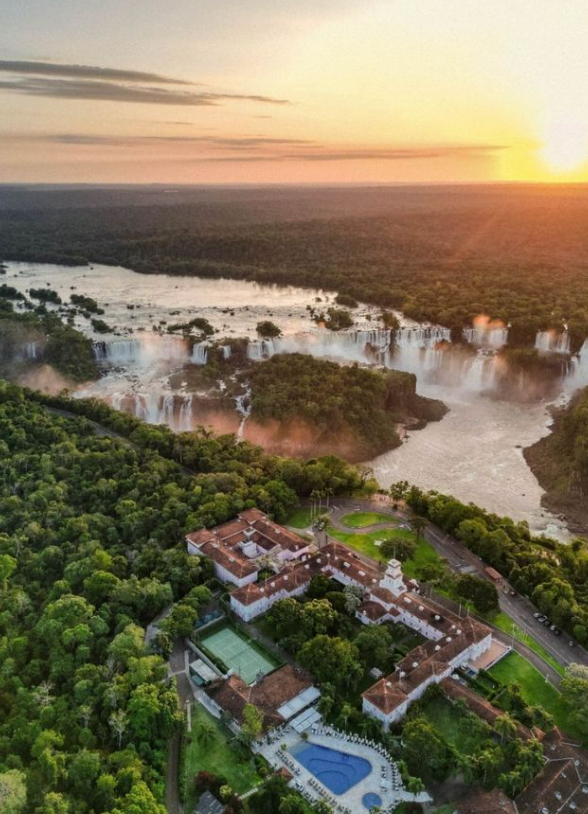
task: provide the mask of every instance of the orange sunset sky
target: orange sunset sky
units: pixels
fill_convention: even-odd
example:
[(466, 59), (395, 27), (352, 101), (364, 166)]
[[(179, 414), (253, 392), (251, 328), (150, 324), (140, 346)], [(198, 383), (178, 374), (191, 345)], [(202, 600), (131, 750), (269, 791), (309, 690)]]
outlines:
[(588, 0), (169, 0), (1, 0), (0, 19), (0, 182), (331, 183), (550, 181), (588, 181)]

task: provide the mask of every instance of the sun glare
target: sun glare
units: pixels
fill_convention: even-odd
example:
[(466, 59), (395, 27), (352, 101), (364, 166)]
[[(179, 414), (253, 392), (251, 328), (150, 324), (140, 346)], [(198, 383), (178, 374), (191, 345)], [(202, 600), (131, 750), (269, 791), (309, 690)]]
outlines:
[(588, 127), (575, 123), (568, 122), (559, 123), (551, 128), (547, 134), (541, 153), (542, 158), (552, 171), (565, 173), (572, 172), (580, 168), (588, 159)]

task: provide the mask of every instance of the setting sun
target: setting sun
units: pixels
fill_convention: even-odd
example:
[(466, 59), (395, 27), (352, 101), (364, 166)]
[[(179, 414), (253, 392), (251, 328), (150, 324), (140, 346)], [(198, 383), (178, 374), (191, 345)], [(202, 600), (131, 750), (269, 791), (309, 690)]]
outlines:
[(588, 158), (588, 127), (577, 122), (562, 121), (552, 127), (546, 138), (544, 145), (541, 151), (541, 156), (550, 169), (556, 172), (568, 173), (579, 170)]

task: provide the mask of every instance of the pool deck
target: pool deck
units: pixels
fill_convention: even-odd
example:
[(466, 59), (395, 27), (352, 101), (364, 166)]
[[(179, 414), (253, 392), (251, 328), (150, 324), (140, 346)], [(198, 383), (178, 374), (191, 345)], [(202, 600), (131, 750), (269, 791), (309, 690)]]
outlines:
[[(268, 743), (257, 744), (255, 750), (264, 756), (273, 767), (286, 768), (295, 775), (291, 785), (315, 800), (335, 800), (334, 811), (339, 812), (348, 810), (354, 814), (368, 813), (362, 802), (363, 796), (370, 792), (377, 794), (382, 800), (381, 808), (383, 812), (392, 811), (400, 801), (415, 801), (424, 802), (430, 800), (427, 794), (411, 794), (403, 789), (401, 783), (397, 789), (393, 789), (393, 773), (397, 768), (376, 749), (366, 744), (347, 741), (341, 733), (329, 734), (308, 733), (308, 740), (303, 740), (298, 732), (289, 727)], [(334, 794), (297, 761), (291, 750), (300, 743), (315, 744), (367, 759), (372, 767), (371, 773), (343, 794)], [(288, 754), (285, 759), (279, 753), (285, 743)], [(382, 770), (385, 770), (385, 779), (386, 787), (383, 787)]]

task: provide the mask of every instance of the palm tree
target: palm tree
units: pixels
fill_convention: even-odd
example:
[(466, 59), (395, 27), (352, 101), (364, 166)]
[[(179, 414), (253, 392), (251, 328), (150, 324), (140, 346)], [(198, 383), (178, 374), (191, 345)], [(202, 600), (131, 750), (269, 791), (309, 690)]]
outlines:
[(354, 711), (352, 706), (348, 703), (343, 703), (339, 716), (339, 720), (343, 722), (343, 727), (346, 732), (348, 721)]
[(203, 721), (200, 725), (197, 732), (196, 736), (197, 740), (200, 744), (204, 746), (211, 742), (214, 738), (216, 733), (214, 725), (209, 721)]
[(500, 735), (500, 741), (503, 742), (505, 738), (511, 738), (516, 732), (517, 726), (510, 714), (506, 713), (505, 714), (496, 718), (494, 725), (496, 733)]
[(408, 522), (411, 528), (415, 534), (417, 543), (418, 543), (420, 539), (422, 534), (426, 528), (428, 524), (427, 520), (420, 516), (415, 516)]

